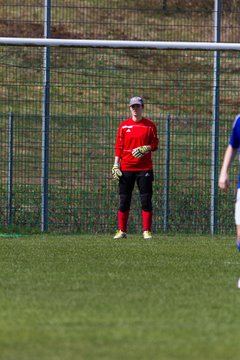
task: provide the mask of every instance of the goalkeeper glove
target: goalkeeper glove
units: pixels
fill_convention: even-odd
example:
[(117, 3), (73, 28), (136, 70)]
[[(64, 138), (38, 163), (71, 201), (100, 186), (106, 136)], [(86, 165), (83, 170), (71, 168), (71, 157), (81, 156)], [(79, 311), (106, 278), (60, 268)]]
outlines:
[(114, 180), (119, 180), (119, 179), (122, 175), (122, 173), (119, 167), (119, 164), (114, 164), (112, 168), (112, 175)]
[(144, 145), (146, 146), (141, 146), (132, 150), (132, 155), (137, 158), (141, 158), (142, 157), (150, 151), (148, 146)]

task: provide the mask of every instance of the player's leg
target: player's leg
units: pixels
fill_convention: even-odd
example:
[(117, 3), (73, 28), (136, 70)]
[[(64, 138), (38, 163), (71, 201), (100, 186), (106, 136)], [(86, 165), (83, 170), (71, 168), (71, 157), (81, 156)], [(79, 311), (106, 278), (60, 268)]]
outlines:
[(237, 236), (236, 244), (238, 248), (238, 249), (240, 253), (240, 189), (238, 189), (237, 192), (237, 194), (235, 206), (235, 220)]
[(123, 175), (120, 177), (119, 184), (119, 195), (120, 203), (118, 211), (118, 230), (115, 236), (113, 237), (116, 239), (122, 238), (126, 238), (127, 227), (130, 209), (132, 194), (133, 188), (134, 190), (135, 178), (135, 172), (127, 171), (122, 171)]
[(152, 171), (147, 171), (139, 172), (137, 178), (137, 183), (140, 193), (140, 197), (142, 209), (142, 219), (143, 235), (145, 239), (149, 239), (153, 236), (151, 235), (152, 215), (152, 195), (153, 191), (152, 189), (153, 175), (153, 171), (151, 170)]

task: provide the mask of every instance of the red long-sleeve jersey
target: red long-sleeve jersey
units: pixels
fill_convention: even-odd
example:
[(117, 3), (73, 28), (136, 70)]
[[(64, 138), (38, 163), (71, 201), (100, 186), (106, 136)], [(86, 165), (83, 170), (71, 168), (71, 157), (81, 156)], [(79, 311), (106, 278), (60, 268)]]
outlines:
[(116, 148), (115, 156), (120, 157), (120, 167), (122, 171), (141, 171), (152, 170), (152, 164), (151, 151), (140, 158), (135, 158), (132, 154), (132, 150), (140, 146), (146, 145), (150, 145), (152, 151), (156, 151), (158, 147), (158, 143), (157, 130), (155, 124), (150, 120), (143, 118), (138, 122), (134, 121), (131, 117), (121, 123), (118, 129), (115, 148)]

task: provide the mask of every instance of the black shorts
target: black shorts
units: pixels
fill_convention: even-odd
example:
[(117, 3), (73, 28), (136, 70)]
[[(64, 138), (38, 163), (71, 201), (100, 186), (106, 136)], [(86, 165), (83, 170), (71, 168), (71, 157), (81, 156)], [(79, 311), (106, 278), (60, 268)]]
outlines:
[(145, 171), (122, 171), (123, 174), (119, 181), (119, 194), (128, 194), (128, 195), (132, 194), (134, 187), (136, 181), (138, 188), (140, 192), (140, 194), (145, 194), (147, 193), (152, 195), (152, 183), (154, 179), (153, 174), (153, 170), (149, 170)]

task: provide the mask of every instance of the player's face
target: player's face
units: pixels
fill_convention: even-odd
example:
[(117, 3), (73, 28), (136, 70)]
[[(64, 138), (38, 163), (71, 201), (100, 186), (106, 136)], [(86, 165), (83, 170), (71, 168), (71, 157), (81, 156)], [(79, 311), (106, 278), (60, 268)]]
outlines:
[(135, 105), (131, 105), (130, 108), (132, 115), (132, 116), (137, 118), (141, 117), (143, 110), (143, 106), (139, 104), (133, 104)]

